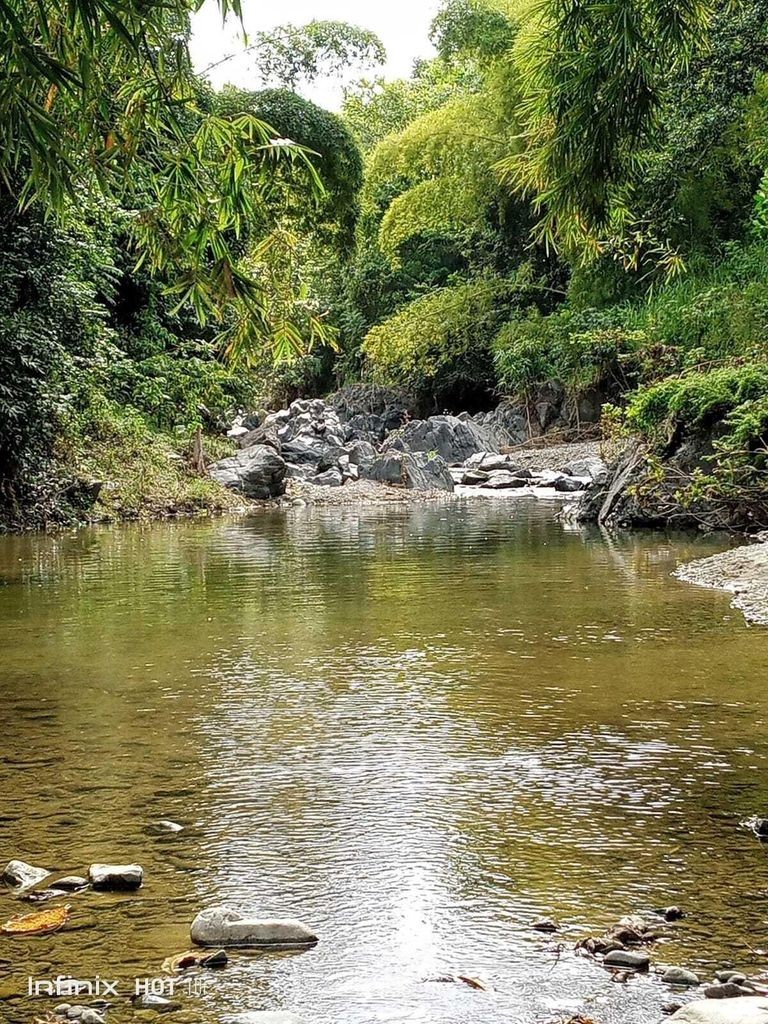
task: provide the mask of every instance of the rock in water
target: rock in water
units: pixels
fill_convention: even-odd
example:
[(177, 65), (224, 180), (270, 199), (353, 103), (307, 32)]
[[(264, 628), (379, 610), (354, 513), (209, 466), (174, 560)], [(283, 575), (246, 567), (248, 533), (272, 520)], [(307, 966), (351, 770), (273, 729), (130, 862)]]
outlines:
[(180, 1009), (181, 1004), (176, 1001), (170, 1000), (164, 997), (147, 993), (143, 993), (132, 996), (131, 1000), (135, 1010), (147, 1010), (162, 1013), (172, 1012), (176, 1010)]
[(199, 913), (192, 923), (190, 933), (192, 942), (198, 946), (284, 948), (315, 945), (318, 940), (316, 934), (306, 925), (296, 919), (260, 919), (246, 916), (233, 908), (219, 906), (210, 908)]
[(2, 881), (7, 885), (19, 891), (23, 891), (37, 885), (49, 876), (50, 872), (46, 869), (39, 868), (19, 860), (11, 860), (6, 866), (2, 875)]
[(680, 1024), (768, 1024), (768, 999), (760, 997), (744, 997), (736, 999), (696, 1001), (688, 1004), (674, 1014), (669, 1020), (676, 1021)]
[(286, 468), (285, 460), (272, 448), (265, 445), (256, 445), (244, 449), (234, 456), (219, 461), (209, 467), (209, 475), (224, 487), (241, 493), (248, 497), (259, 500), (264, 500), (282, 495), (285, 490)]
[(699, 985), (700, 981), (697, 975), (693, 972), (680, 967), (671, 967), (666, 970), (662, 976), (662, 981), (668, 984), (684, 986), (695, 986)]
[(50, 883), (49, 888), (52, 890), (72, 892), (82, 889), (88, 886), (88, 879), (80, 876), (66, 876)]
[(626, 968), (637, 971), (644, 971), (648, 970), (650, 963), (650, 957), (645, 953), (626, 950), (615, 950), (606, 954), (602, 962), (607, 967), (611, 967)]
[(89, 869), (89, 879), (95, 891), (128, 891), (137, 890), (143, 883), (143, 869), (137, 864), (122, 865), (92, 864)]

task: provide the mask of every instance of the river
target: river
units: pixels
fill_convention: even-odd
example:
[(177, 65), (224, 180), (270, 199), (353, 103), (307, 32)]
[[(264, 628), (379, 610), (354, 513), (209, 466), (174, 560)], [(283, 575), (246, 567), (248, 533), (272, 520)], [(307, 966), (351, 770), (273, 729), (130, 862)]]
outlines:
[[(146, 881), (139, 893), (73, 895), (70, 927), (50, 937), (0, 939), (0, 1017), (11, 1024), (26, 1024), (54, 1003), (27, 998), (28, 978), (101, 976), (121, 983), (108, 1024), (136, 1020), (126, 999), (137, 978), (158, 977), (163, 959), (189, 947), (188, 926), (200, 908), (224, 902), (265, 915), (298, 916), (318, 931), (320, 943), (302, 954), (233, 953), (227, 968), (200, 976), (206, 985), (184, 996), (174, 1024), (217, 1024), (243, 1010), (291, 1010), (311, 1024), (537, 1024), (584, 1012), (601, 1024), (656, 1021), (670, 993), (654, 974), (619, 985), (593, 960), (573, 954), (574, 942), (630, 913), (678, 903), (688, 912), (674, 938), (653, 948), (653, 964), (681, 964), (709, 976), (715, 967), (763, 968), (767, 957), (768, 854), (739, 820), (768, 809), (768, 631), (748, 627), (723, 594), (688, 586), (669, 577), (677, 562), (721, 550), (724, 540), (650, 533), (613, 537), (557, 524), (548, 507), (525, 501), (459, 501), (414, 507), (275, 511), (246, 519), (114, 528), (0, 539), (0, 860), (19, 858), (66, 873), (82, 873), (91, 862), (141, 863)], [(485, 980), (488, 991), (428, 979), (459, 973)], [(530, 928), (542, 915), (557, 919), (564, 931), (551, 937)], [(2, 920), (26, 908), (5, 892), (0, 897)], [(153, 834), (157, 818), (184, 824), (179, 834)]]

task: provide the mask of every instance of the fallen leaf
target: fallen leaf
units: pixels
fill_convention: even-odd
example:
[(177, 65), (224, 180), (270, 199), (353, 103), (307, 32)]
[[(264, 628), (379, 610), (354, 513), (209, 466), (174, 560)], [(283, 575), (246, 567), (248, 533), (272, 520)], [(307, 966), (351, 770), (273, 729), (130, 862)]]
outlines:
[(470, 976), (456, 975), (457, 979), (475, 990), (487, 991), (487, 986), (481, 981)]
[(17, 915), (11, 918), (0, 927), (0, 931), (5, 934), (31, 935), (38, 934), (47, 934), (57, 931), (65, 925), (69, 919), (69, 905), (23, 915)]

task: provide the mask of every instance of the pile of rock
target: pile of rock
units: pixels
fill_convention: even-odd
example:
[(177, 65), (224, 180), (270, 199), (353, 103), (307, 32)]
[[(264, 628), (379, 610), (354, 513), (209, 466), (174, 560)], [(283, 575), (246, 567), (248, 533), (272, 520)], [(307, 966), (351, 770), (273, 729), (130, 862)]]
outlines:
[(376, 445), (369, 439), (377, 434), (368, 418), (361, 428), (358, 417), (351, 416), (345, 422), (333, 407), (320, 399), (294, 401), (288, 409), (266, 415), (258, 426), (249, 430), (243, 425), (232, 429), (230, 436), (236, 436), (241, 451), (212, 465), (209, 470), (211, 476), (225, 486), (250, 498), (263, 499), (277, 497), (284, 493), (289, 480), (302, 480), (317, 486), (340, 487), (350, 481), (365, 479), (416, 490), (453, 490), (454, 485), (446, 459), (456, 462), (477, 450), (478, 445), (471, 429), (455, 417), (435, 417), (426, 421), (416, 421), (388, 434), (382, 444)]
[(210, 475), (227, 487), (253, 499), (270, 499), (284, 494), (289, 480), (300, 480), (316, 486), (341, 487), (350, 481), (367, 480), (418, 491), (453, 491), (456, 485), (492, 491), (545, 487), (560, 493), (579, 493), (605, 478), (606, 466), (599, 458), (578, 459), (558, 470), (546, 468), (546, 453), (543, 449), (541, 467), (520, 466), (513, 455), (500, 454), (504, 439), (510, 436), (495, 421), (488, 429), (468, 414), (435, 416), (411, 421), (400, 407), (384, 405), (382, 412), (357, 412), (347, 399), (340, 410), (328, 401), (299, 399), (284, 410), (241, 418), (228, 434), (236, 438), (241, 451), (210, 466)]
[(580, 493), (594, 486), (596, 482), (602, 480), (607, 472), (605, 464), (598, 458), (575, 460), (559, 469), (529, 467), (521, 465), (514, 454), (499, 454), (491, 452), (482, 452), (470, 456), (463, 465), (452, 469), (451, 473), (456, 484), (465, 487), (475, 487), (481, 490), (519, 490), (523, 488), (535, 489), (542, 488), (565, 494)]

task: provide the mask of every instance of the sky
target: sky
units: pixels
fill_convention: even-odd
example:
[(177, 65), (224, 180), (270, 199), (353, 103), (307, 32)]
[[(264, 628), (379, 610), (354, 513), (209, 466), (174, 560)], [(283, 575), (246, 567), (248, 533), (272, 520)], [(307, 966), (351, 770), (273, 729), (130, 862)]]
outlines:
[[(245, 31), (252, 33), (290, 22), (298, 26), (314, 19), (344, 21), (372, 30), (382, 39), (388, 55), (388, 63), (376, 72), (390, 78), (408, 76), (415, 58), (433, 54), (428, 38), (429, 26), (440, 0), (321, 0), (283, 0), (279, 3), (266, 3), (262, 0), (243, 0)], [(203, 72), (212, 64), (224, 57), (243, 50), (242, 42), (238, 37), (239, 25), (235, 19), (223, 27), (216, 0), (207, 0), (202, 9), (193, 19), (192, 54), (197, 70)], [(229, 82), (245, 88), (260, 88), (260, 83), (253, 76), (254, 56), (246, 54), (232, 59), (210, 71), (208, 77), (216, 87)], [(330, 109), (338, 109), (341, 101), (341, 84), (336, 80), (317, 83), (301, 90), (311, 99)]]

